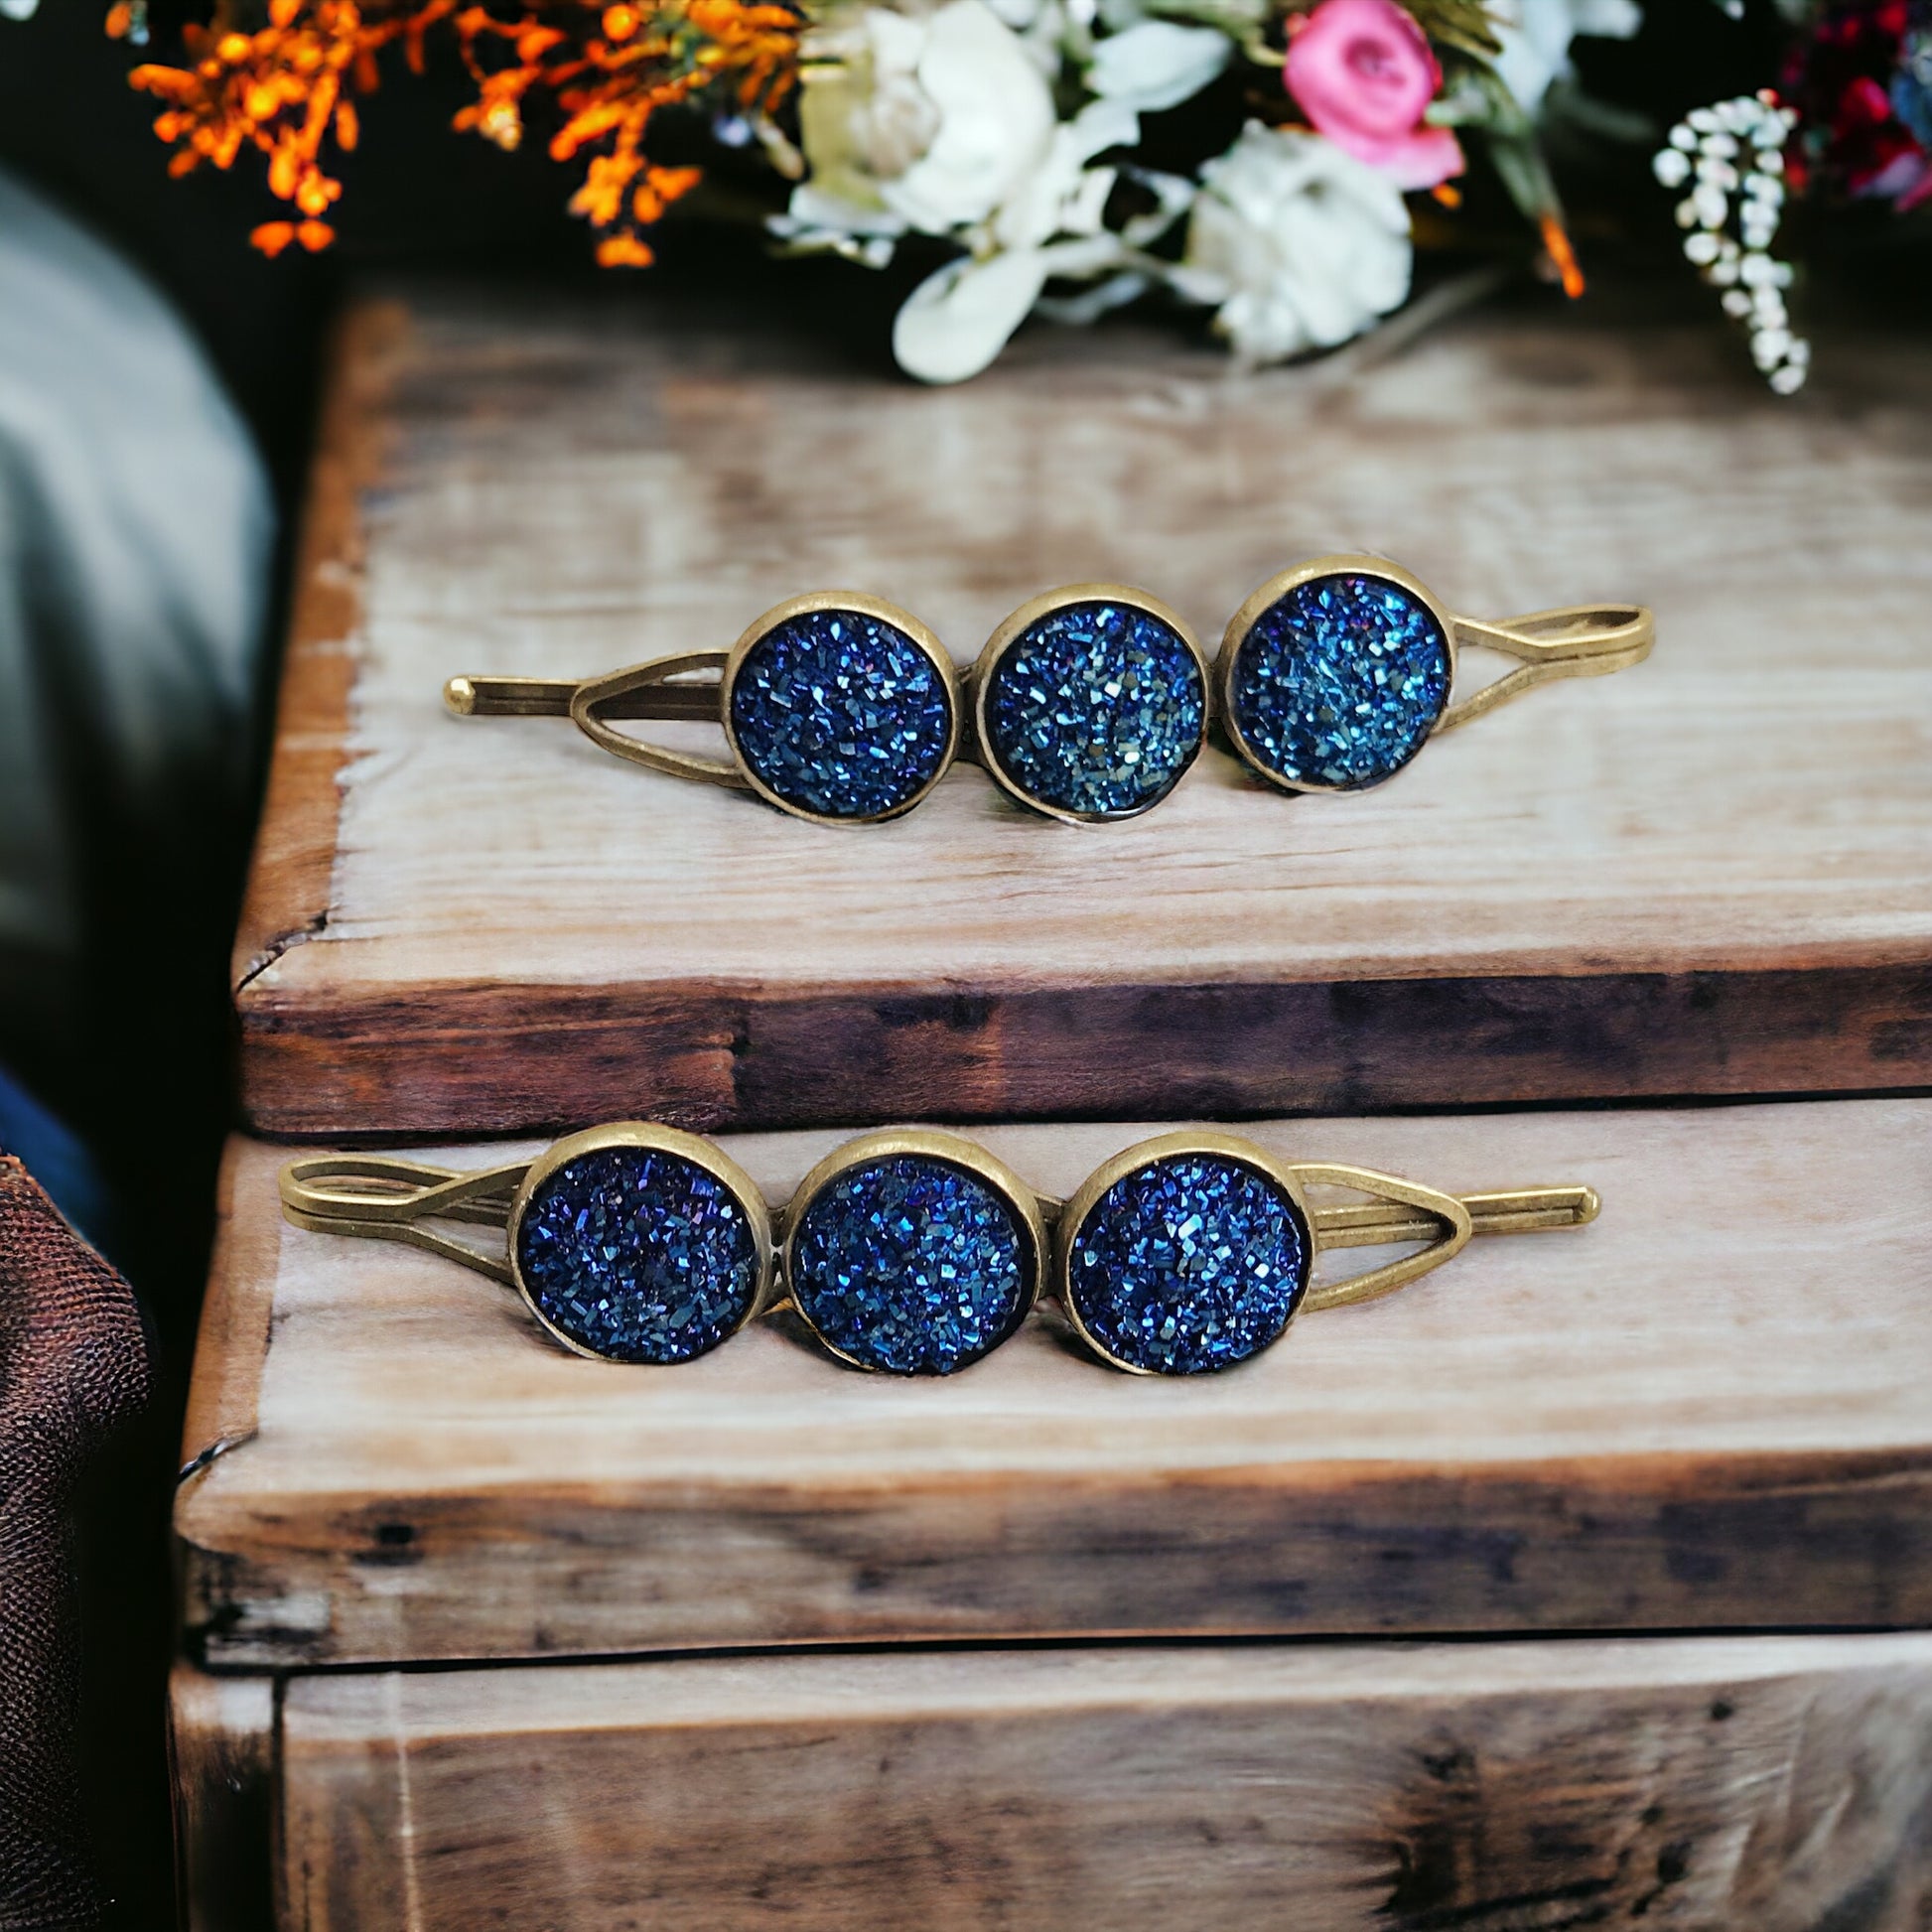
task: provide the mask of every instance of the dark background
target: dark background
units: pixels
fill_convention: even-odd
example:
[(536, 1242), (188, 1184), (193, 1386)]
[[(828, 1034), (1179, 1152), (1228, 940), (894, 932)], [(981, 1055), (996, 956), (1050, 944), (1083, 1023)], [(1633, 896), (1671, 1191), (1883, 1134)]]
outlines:
[[(624, 272), (596, 272), (587, 228), (564, 210), (576, 177), (548, 160), (537, 137), (511, 155), (448, 128), (469, 83), (447, 57), (418, 79), (387, 60), (382, 90), (362, 105), (362, 144), (343, 162), (338, 245), (318, 257), (293, 248), (271, 263), (248, 246), (248, 230), (279, 213), (249, 153), (225, 176), (207, 169), (175, 182), (151, 126), (157, 105), (126, 84), (137, 59), (173, 60), (169, 13), (156, 6), (154, 44), (139, 52), (104, 37), (105, 0), (45, 0), (35, 20), (0, 24), (0, 158), (120, 248), (172, 297), (204, 343), (253, 430), (268, 465), (283, 521), (270, 644), (278, 637), (328, 324), (346, 282), (403, 269), (581, 285), (602, 300), (626, 300)], [(161, 1391), (150, 1417), (97, 1473), (84, 1510), (80, 1556), (86, 1612), (88, 1800), (119, 1925), (162, 1926), (173, 1916), (162, 1691), (171, 1644), (166, 1522), (195, 1318), (211, 1231), (215, 1158), (231, 1118), (225, 962), (251, 825), (211, 822), (204, 863), (194, 877), (144, 878), (103, 855), (99, 930), (129, 934), (135, 943), (102, 966), (102, 1026), (88, 1062), (59, 1067), (42, 1094), (87, 1138), (118, 1198), (112, 1256), (128, 1272), (156, 1326)], [(702, 280), (774, 301), (892, 380), (887, 341), (897, 301), (937, 257), (912, 248), (884, 276), (830, 262), (767, 265), (756, 228), (674, 219), (663, 231), (656, 277)], [(1650, 0), (1646, 30), (1632, 43), (1586, 43), (1577, 50), (1586, 85), (1605, 98), (1648, 112), (1659, 135), (1687, 107), (1761, 84), (1776, 73), (1779, 27), (1767, 0), (1733, 25), (1711, 0)], [(1665, 302), (1724, 326), (1684, 265), (1644, 142), (1616, 150), (1560, 143), (1555, 153), (1595, 303)], [(1532, 280), (1520, 226), (1477, 160), (1467, 181), (1462, 232), (1510, 237), (1526, 273), (1511, 300), (1556, 301)], [(1877, 231), (1854, 251), (1875, 300), (1923, 300), (1922, 256), (1905, 274)], [(751, 162), (713, 168), (713, 192), (777, 204), (779, 190)], [(117, 982), (145, 974), (149, 996), (136, 1027), (108, 1024)], [(1223, 98), (1193, 109), (1236, 124), (1246, 105), (1234, 81)], [(661, 159), (698, 151), (694, 132), (668, 129)], [(1184, 149), (1187, 131), (1165, 116), (1150, 141)]]

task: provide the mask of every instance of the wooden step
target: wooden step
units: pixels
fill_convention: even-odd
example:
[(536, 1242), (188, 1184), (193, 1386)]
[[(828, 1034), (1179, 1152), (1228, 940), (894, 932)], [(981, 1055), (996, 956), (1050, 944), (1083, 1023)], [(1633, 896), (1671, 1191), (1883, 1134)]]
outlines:
[(649, 1926), (653, 1932), (1543, 1932), (1597, 1924), (1701, 1932), (1913, 1932), (1931, 1903), (1932, 1635), (1449, 1644), (1261, 1645), (789, 1657), (295, 1678), (280, 1707), (280, 1865), (286, 1924), (314, 1932), (480, 1925), (542, 1932)]
[[(1217, 353), (1153, 332), (1034, 333), (964, 390), (899, 386), (661, 290), (619, 305), (454, 292), (360, 308), (345, 331), (315, 479), (265, 819), (234, 966), (245, 1108), (262, 1134), (477, 1137), (641, 1114), (689, 1126), (1351, 1110), (1586, 1098), (1865, 1090), (1932, 1083), (1932, 558), (1922, 526), (1932, 473), (1929, 364), (1904, 342), (1838, 346), (1839, 387), (1796, 404), (1764, 394), (1722, 329), (1612, 328), (1555, 310), (1458, 322), (1340, 385), (1306, 369), (1234, 374)], [(460, 672), (578, 678), (664, 653), (727, 645), (762, 610), (810, 588), (868, 589), (915, 612), (963, 662), (1023, 599), (1071, 581), (1125, 579), (1175, 606), (1210, 642), (1254, 587), (1294, 561), (1341, 549), (1392, 556), (1459, 611), (1487, 618), (1603, 598), (1656, 607), (1655, 655), (1612, 678), (1554, 685), (1430, 747), (1396, 781), (1357, 796), (1280, 796), (1212, 751), (1158, 811), (1108, 829), (1032, 818), (965, 766), (904, 820), (851, 832), (788, 821), (745, 796), (642, 772), (600, 752), (562, 719), (454, 719), (438, 694)]]
[[(1149, 1381), (1103, 1369), (1045, 1317), (957, 1378), (908, 1381), (846, 1370), (774, 1320), (680, 1368), (629, 1368), (575, 1358), (544, 1338), (514, 1296), (449, 1262), (392, 1245), (301, 1232), (280, 1220), (274, 1175), (285, 1151), (237, 1141), (227, 1164), (224, 1229), (201, 1340), (178, 1509), (189, 1641), (209, 1664), (254, 1669), (891, 1640), (1932, 1625), (1932, 1100), (1896, 1098), (1794, 1105), (1256, 1123), (1253, 1136), (1284, 1156), (1364, 1164), (1452, 1190), (1583, 1180), (1601, 1192), (1601, 1218), (1581, 1230), (1479, 1240), (1430, 1279), (1378, 1303), (1306, 1316), (1273, 1351), (1227, 1375)], [(1148, 1128), (1114, 1124), (988, 1128), (984, 1142), (1040, 1190), (1059, 1195)], [(815, 1132), (730, 1138), (728, 1150), (777, 1199), (841, 1137)], [(437, 1156), (461, 1167), (504, 1158), (499, 1144)]]

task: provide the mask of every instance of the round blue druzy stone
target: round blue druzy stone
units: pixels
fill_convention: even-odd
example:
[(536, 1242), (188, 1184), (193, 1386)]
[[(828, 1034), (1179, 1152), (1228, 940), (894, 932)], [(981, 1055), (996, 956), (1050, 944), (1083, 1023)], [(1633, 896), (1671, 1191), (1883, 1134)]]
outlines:
[(1089, 601), (1056, 609), (1030, 625), (1001, 653), (988, 686), (984, 713), (991, 755), (1026, 795), (1065, 811), (1101, 817), (1129, 814), (1157, 802), (1186, 770), (1202, 742), (1206, 711), (1205, 685), (1194, 654), (1171, 625), (1149, 613), (1126, 604)]
[(640, 1148), (609, 1148), (568, 1161), (538, 1187), (527, 1204), (516, 1235), (520, 1276), (543, 1315), (572, 1340), (599, 1355), (622, 1362), (664, 1364), (685, 1361), (710, 1350), (742, 1323), (758, 1293), (759, 1270), (756, 1237), (745, 1206), (724, 1183), (696, 1164), (678, 1155)]
[(1433, 613), (1411, 593), (1388, 581), (1367, 575), (1337, 574), (1302, 584), (1264, 611), (1238, 645), (1231, 691), (1233, 720), (1267, 770), (1286, 782), (1349, 788), (1371, 785), (1392, 775), (1419, 751), (1444, 711), (1452, 674), (1449, 641)]
[(869, 1367), (900, 1374), (948, 1374), (971, 1364), (1007, 1338), (1026, 1311), (1032, 1286), (1030, 1246), (1010, 1204), (982, 1179), (941, 1160), (897, 1155), (839, 1173), (808, 1204), (790, 1244), (789, 1286), (800, 1311), (830, 1346)]
[(755, 642), (738, 667), (731, 702), (733, 731), (740, 753), (755, 775), (786, 804), (824, 817), (865, 819), (888, 813), (915, 796), (941, 768), (951, 728), (953, 696), (949, 678), (911, 638), (890, 623), (856, 611), (828, 610), (797, 615), (774, 625)]
[(1109, 1354), (1136, 1367), (1163, 1373), (1187, 1374), (1230, 1367), (1266, 1347), (1282, 1333), (1306, 1287), (1312, 1245), (1301, 1214), (1286, 1193), (1256, 1172), (1223, 1156), (1190, 1154), (1156, 1160), (1118, 1179), (1091, 1208), (1073, 1237), (1068, 1287), (1081, 1323)]

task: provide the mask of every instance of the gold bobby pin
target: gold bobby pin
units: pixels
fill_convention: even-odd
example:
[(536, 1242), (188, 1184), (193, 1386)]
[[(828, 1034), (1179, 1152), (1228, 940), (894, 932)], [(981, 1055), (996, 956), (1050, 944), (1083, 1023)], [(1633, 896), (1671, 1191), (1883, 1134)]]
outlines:
[[(885, 1129), (845, 1143), (810, 1172), (784, 1208), (773, 1211), (745, 1172), (712, 1143), (666, 1126), (618, 1122), (567, 1137), (533, 1160), (466, 1173), (380, 1155), (321, 1155), (288, 1163), (279, 1182), (286, 1218), (305, 1230), (407, 1242), (514, 1288), (545, 1331), (575, 1353), (627, 1363), (675, 1364), (706, 1353), (757, 1316), (787, 1306), (834, 1356), (868, 1370), (943, 1375), (968, 1366), (1007, 1339), (1045, 1295), (1099, 1358), (1130, 1373), (1186, 1374), (1232, 1367), (1274, 1344), (1299, 1312), (1350, 1306), (1397, 1291), (1449, 1260), (1474, 1236), (1583, 1227), (1598, 1213), (1597, 1194), (1581, 1184), (1454, 1195), (1356, 1166), (1283, 1162), (1249, 1140), (1212, 1129), (1184, 1129), (1140, 1143), (1103, 1164), (1065, 1203), (1036, 1193), (990, 1152), (959, 1135), (928, 1129)], [(1315, 1259), (1331, 1249), (1414, 1243), (1420, 1251), (1338, 1281), (1312, 1281)], [(504, 1240), (485, 1249), (427, 1224), (436, 1220), (503, 1229)], [(1309, 1188), (1352, 1190), (1371, 1199), (1311, 1205)]]
[[(781, 810), (820, 824), (874, 824), (911, 810), (959, 757), (981, 762), (1008, 793), (1036, 811), (1074, 823), (1107, 823), (1139, 815), (1164, 799), (1193, 762), (1217, 723), (1230, 750), (1266, 781), (1289, 791), (1356, 791), (1387, 781), (1431, 740), (1556, 679), (1605, 675), (1642, 661), (1654, 644), (1653, 614), (1638, 605), (1578, 606), (1494, 621), (1452, 616), (1409, 573), (1374, 557), (1335, 554), (1279, 574), (1257, 590), (1231, 621), (1213, 666), (1183, 619), (1147, 593), (1113, 583), (1075, 584), (1032, 600), (1000, 624), (970, 670), (956, 666), (931, 631), (899, 608), (858, 592), (818, 592), (791, 599), (760, 616), (729, 650), (692, 650), (583, 680), (468, 675), (449, 680), (445, 702), (460, 716), (567, 716), (605, 751), (662, 773), (750, 790)], [(651, 744), (613, 727), (630, 719), (720, 725), (732, 754), (727, 761)], [(1452, 703), (1459, 648), (1489, 647), (1519, 660), (1506, 675)]]

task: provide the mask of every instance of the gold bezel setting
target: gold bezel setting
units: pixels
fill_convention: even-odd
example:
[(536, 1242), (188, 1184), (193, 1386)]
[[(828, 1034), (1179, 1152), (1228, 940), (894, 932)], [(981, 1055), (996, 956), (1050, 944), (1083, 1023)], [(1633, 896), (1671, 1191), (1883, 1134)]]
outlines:
[(989, 1188), (1008, 1207), (1023, 1239), (1025, 1282), (1018, 1310), (1002, 1334), (968, 1362), (946, 1371), (907, 1371), (911, 1375), (960, 1373), (981, 1361), (1017, 1331), (1038, 1299), (1048, 1267), (1048, 1244), (1038, 1197), (1013, 1170), (977, 1143), (938, 1129), (888, 1129), (865, 1134), (839, 1147), (815, 1165), (795, 1189), (784, 1214), (785, 1233), (779, 1263), (785, 1298), (821, 1348), (850, 1365), (876, 1374), (897, 1372), (852, 1354), (829, 1339), (797, 1293), (793, 1254), (800, 1226), (815, 1201), (841, 1174), (885, 1161), (905, 1158), (929, 1162), (967, 1174)]
[[(1101, 1165), (1068, 1200), (1060, 1214), (1054, 1246), (1054, 1293), (1081, 1341), (1110, 1365), (1132, 1374), (1165, 1378), (1170, 1372), (1127, 1360), (1112, 1351), (1095, 1335), (1081, 1312), (1071, 1280), (1073, 1254), (1081, 1232), (1096, 1207), (1120, 1179), (1162, 1163), (1192, 1156), (1216, 1159), (1249, 1171), (1283, 1195), (1294, 1211), (1302, 1235), (1303, 1267), (1289, 1315), (1275, 1336), (1243, 1361), (1277, 1346), (1309, 1301), (1314, 1259), (1320, 1245), (1316, 1225), (1294, 1168), (1245, 1138), (1211, 1129), (1182, 1129), (1135, 1144)], [(1209, 1373), (1222, 1373), (1241, 1364), (1236, 1361)]]
[[(737, 767), (749, 788), (777, 809), (807, 822), (830, 826), (857, 826), (884, 823), (915, 808), (942, 779), (957, 758), (962, 732), (962, 694), (959, 670), (934, 633), (903, 609), (863, 592), (827, 591), (802, 594), (772, 607), (746, 628), (725, 656), (717, 711)], [(861, 816), (824, 815), (783, 797), (759, 775), (741, 745), (734, 720), (734, 694), (739, 674), (752, 651), (772, 631), (796, 618), (823, 612), (851, 612), (889, 625), (906, 637), (934, 666), (946, 695), (948, 714), (946, 741), (938, 764), (924, 783), (902, 801), (882, 812)]]
[(742, 1315), (701, 1356), (721, 1345), (771, 1305), (775, 1263), (771, 1217), (760, 1190), (741, 1167), (709, 1142), (676, 1129), (651, 1123), (621, 1122), (596, 1127), (558, 1140), (531, 1164), (511, 1201), (506, 1227), (509, 1279), (535, 1320), (558, 1342), (580, 1356), (624, 1366), (645, 1366), (601, 1353), (572, 1337), (545, 1313), (524, 1276), (520, 1263), (520, 1230), (529, 1205), (542, 1185), (563, 1169), (589, 1155), (617, 1148), (666, 1154), (698, 1167), (728, 1190), (746, 1214), (754, 1240), (758, 1262), (757, 1286)]
[[(1186, 621), (1167, 605), (1147, 593), (1126, 585), (1105, 582), (1076, 584), (1040, 594), (1013, 611), (990, 635), (970, 673), (972, 717), (982, 764), (1002, 790), (1031, 809), (1068, 824), (1112, 824), (1140, 816), (1165, 801), (1197, 760), (1207, 741), (1214, 708), (1212, 668), (1199, 641)], [(1026, 789), (999, 757), (987, 723), (987, 701), (995, 673), (1003, 657), (1034, 626), (1056, 612), (1084, 604), (1111, 604), (1141, 611), (1173, 632), (1187, 647), (1200, 683), (1202, 726), (1186, 759), (1162, 787), (1136, 806), (1117, 811), (1085, 812), (1054, 804)]]
[[(1384, 559), (1338, 552), (1276, 574), (1252, 594), (1229, 621), (1216, 661), (1216, 702), (1229, 742), (1242, 761), (1271, 784), (1288, 792), (1354, 793), (1369, 790), (1393, 779), (1409, 766), (1448, 717), (1457, 669), (1456, 621), (1417, 577)], [(1402, 761), (1377, 777), (1346, 785), (1289, 776), (1272, 765), (1242, 730), (1235, 699), (1234, 687), (1240, 653), (1260, 617), (1302, 586), (1329, 577), (1364, 577), (1386, 583), (1425, 608), (1442, 637), (1448, 667), (1442, 703)]]

